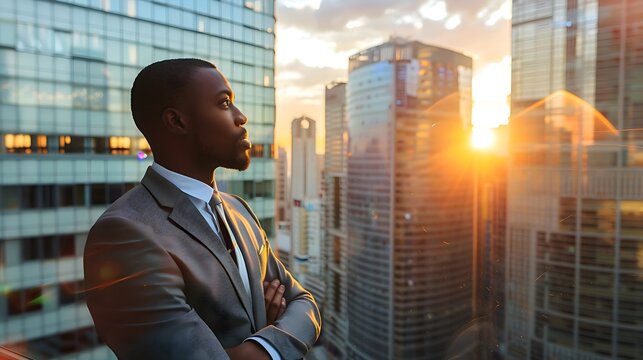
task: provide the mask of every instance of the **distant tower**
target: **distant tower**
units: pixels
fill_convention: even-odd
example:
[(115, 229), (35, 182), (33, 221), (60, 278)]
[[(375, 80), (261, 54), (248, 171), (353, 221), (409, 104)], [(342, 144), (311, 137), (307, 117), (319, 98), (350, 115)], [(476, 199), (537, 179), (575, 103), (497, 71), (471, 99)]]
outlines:
[(291, 215), (292, 267), (293, 273), (299, 277), (304, 284), (308, 275), (319, 276), (321, 268), (320, 239), (320, 183), (316, 152), (316, 122), (305, 115), (292, 121), (292, 152), (291, 175)]
[(289, 222), (290, 205), (288, 198), (288, 167), (288, 156), (285, 148), (280, 146), (278, 149), (278, 157), (276, 160), (276, 187), (275, 196), (277, 213), (276, 214), (276, 219), (277, 223), (282, 222)]
[(276, 212), (275, 216), (277, 228), (276, 231), (276, 245), (279, 258), (289, 270), (290, 268), (291, 245), (290, 240), (290, 213), (291, 207), (289, 199), (288, 166), (288, 156), (285, 148), (278, 146), (278, 157), (276, 160), (276, 171), (275, 175), (276, 183), (275, 198)]
[(323, 247), (324, 255), (325, 301), (323, 310), (324, 316), (324, 336), (321, 340), (327, 350), (338, 359), (345, 359), (348, 330), (347, 307), (347, 270), (346, 217), (346, 170), (348, 138), (346, 112), (346, 83), (333, 83), (326, 86), (325, 91), (325, 164), (323, 182), (323, 232), (324, 236)]

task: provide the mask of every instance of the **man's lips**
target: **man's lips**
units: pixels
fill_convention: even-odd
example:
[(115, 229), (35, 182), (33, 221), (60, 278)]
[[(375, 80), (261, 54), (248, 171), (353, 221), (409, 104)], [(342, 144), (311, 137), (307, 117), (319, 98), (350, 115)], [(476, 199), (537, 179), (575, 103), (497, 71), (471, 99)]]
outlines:
[(240, 142), (243, 147), (247, 149), (250, 149), (252, 145), (251, 142), (248, 137), (247, 131), (245, 132), (244, 132)]
[(247, 138), (245, 138), (240, 141), (241, 145), (247, 149), (250, 149), (252, 145), (250, 140)]

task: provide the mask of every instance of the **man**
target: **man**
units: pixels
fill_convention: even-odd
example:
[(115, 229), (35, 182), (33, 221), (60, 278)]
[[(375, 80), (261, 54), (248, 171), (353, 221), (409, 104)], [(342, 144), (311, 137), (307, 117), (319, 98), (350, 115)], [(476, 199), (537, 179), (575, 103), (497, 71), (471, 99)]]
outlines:
[(84, 265), (87, 304), (100, 337), (121, 359), (302, 359), (319, 337), (321, 329), (321, 318), (315, 300), (291, 275), (273, 253), (265, 233), (247, 203), (236, 196), (218, 191), (213, 177), (215, 169), (221, 166), (242, 171), (248, 168), (250, 143), (245, 127), (248, 118), (234, 105), (234, 93), (224, 75), (212, 64), (198, 59), (175, 59), (157, 62), (144, 68), (135, 79), (131, 93), (132, 114), (136, 125), (149, 142), (154, 155), (154, 164), (148, 168), (141, 182), (111, 205), (90, 230), (84, 252)]

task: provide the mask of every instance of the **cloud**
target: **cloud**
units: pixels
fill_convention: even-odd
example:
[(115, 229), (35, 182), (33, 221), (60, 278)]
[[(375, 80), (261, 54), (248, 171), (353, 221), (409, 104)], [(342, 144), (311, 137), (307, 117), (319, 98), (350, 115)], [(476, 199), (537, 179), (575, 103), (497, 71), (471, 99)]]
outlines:
[(418, 16), (413, 14), (414, 15), (405, 15), (398, 19), (395, 23), (401, 25), (408, 24), (413, 26), (413, 27), (417, 29), (421, 29), (423, 27), (423, 23), (422, 19)]
[(310, 67), (328, 67), (341, 69), (346, 68), (346, 64), (351, 53), (347, 51), (338, 50), (336, 42), (326, 36), (314, 35), (309, 32), (299, 28), (293, 27), (278, 27), (277, 32), (277, 44), (276, 52), (280, 55), (276, 58), (279, 64), (288, 64), (297, 60)]
[(429, 20), (435, 21), (439, 21), (443, 20), (448, 16), (446, 4), (443, 0), (430, 0), (424, 4), (419, 8), (419, 12), (422, 17)]
[(279, 5), (281, 5), (288, 8), (299, 9), (309, 8), (315, 10), (319, 9), (321, 4), (322, 0), (279, 0)]
[(477, 18), (484, 20), (484, 24), (487, 26), (493, 26), (497, 24), (501, 20), (510, 20), (512, 16), (511, 0), (492, 0), (489, 4), (481, 9), (477, 14)]
[(364, 26), (367, 20), (365, 17), (361, 17), (354, 19), (350, 20), (346, 23), (345, 28), (350, 29), (352, 29)]
[(303, 78), (303, 74), (299, 72), (295, 71), (281, 71), (283, 72), (278, 72), (276, 76), (275, 77), (276, 81), (282, 81), (295, 80)]
[(457, 14), (451, 16), (445, 21), (445, 25), (444, 25), (447, 30), (452, 30), (458, 27), (461, 23), (461, 16)]
[(345, 80), (347, 76), (347, 72), (346, 69), (336, 69), (328, 67), (323, 67), (321, 68), (308, 66), (297, 60), (296, 60), (286, 65), (278, 65), (276, 73), (276, 84), (277, 88), (286, 86), (307, 87), (315, 87), (323, 88), (326, 83), (337, 80)]

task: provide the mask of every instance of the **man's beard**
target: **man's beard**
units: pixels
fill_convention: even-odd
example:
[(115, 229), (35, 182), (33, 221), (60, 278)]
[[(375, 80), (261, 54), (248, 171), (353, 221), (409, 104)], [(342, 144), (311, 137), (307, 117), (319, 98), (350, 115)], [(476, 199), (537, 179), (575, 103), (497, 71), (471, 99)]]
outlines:
[(246, 170), (249, 166), (251, 161), (248, 152), (248, 150), (245, 150), (239, 154), (233, 159), (224, 167), (231, 169), (242, 171)]

